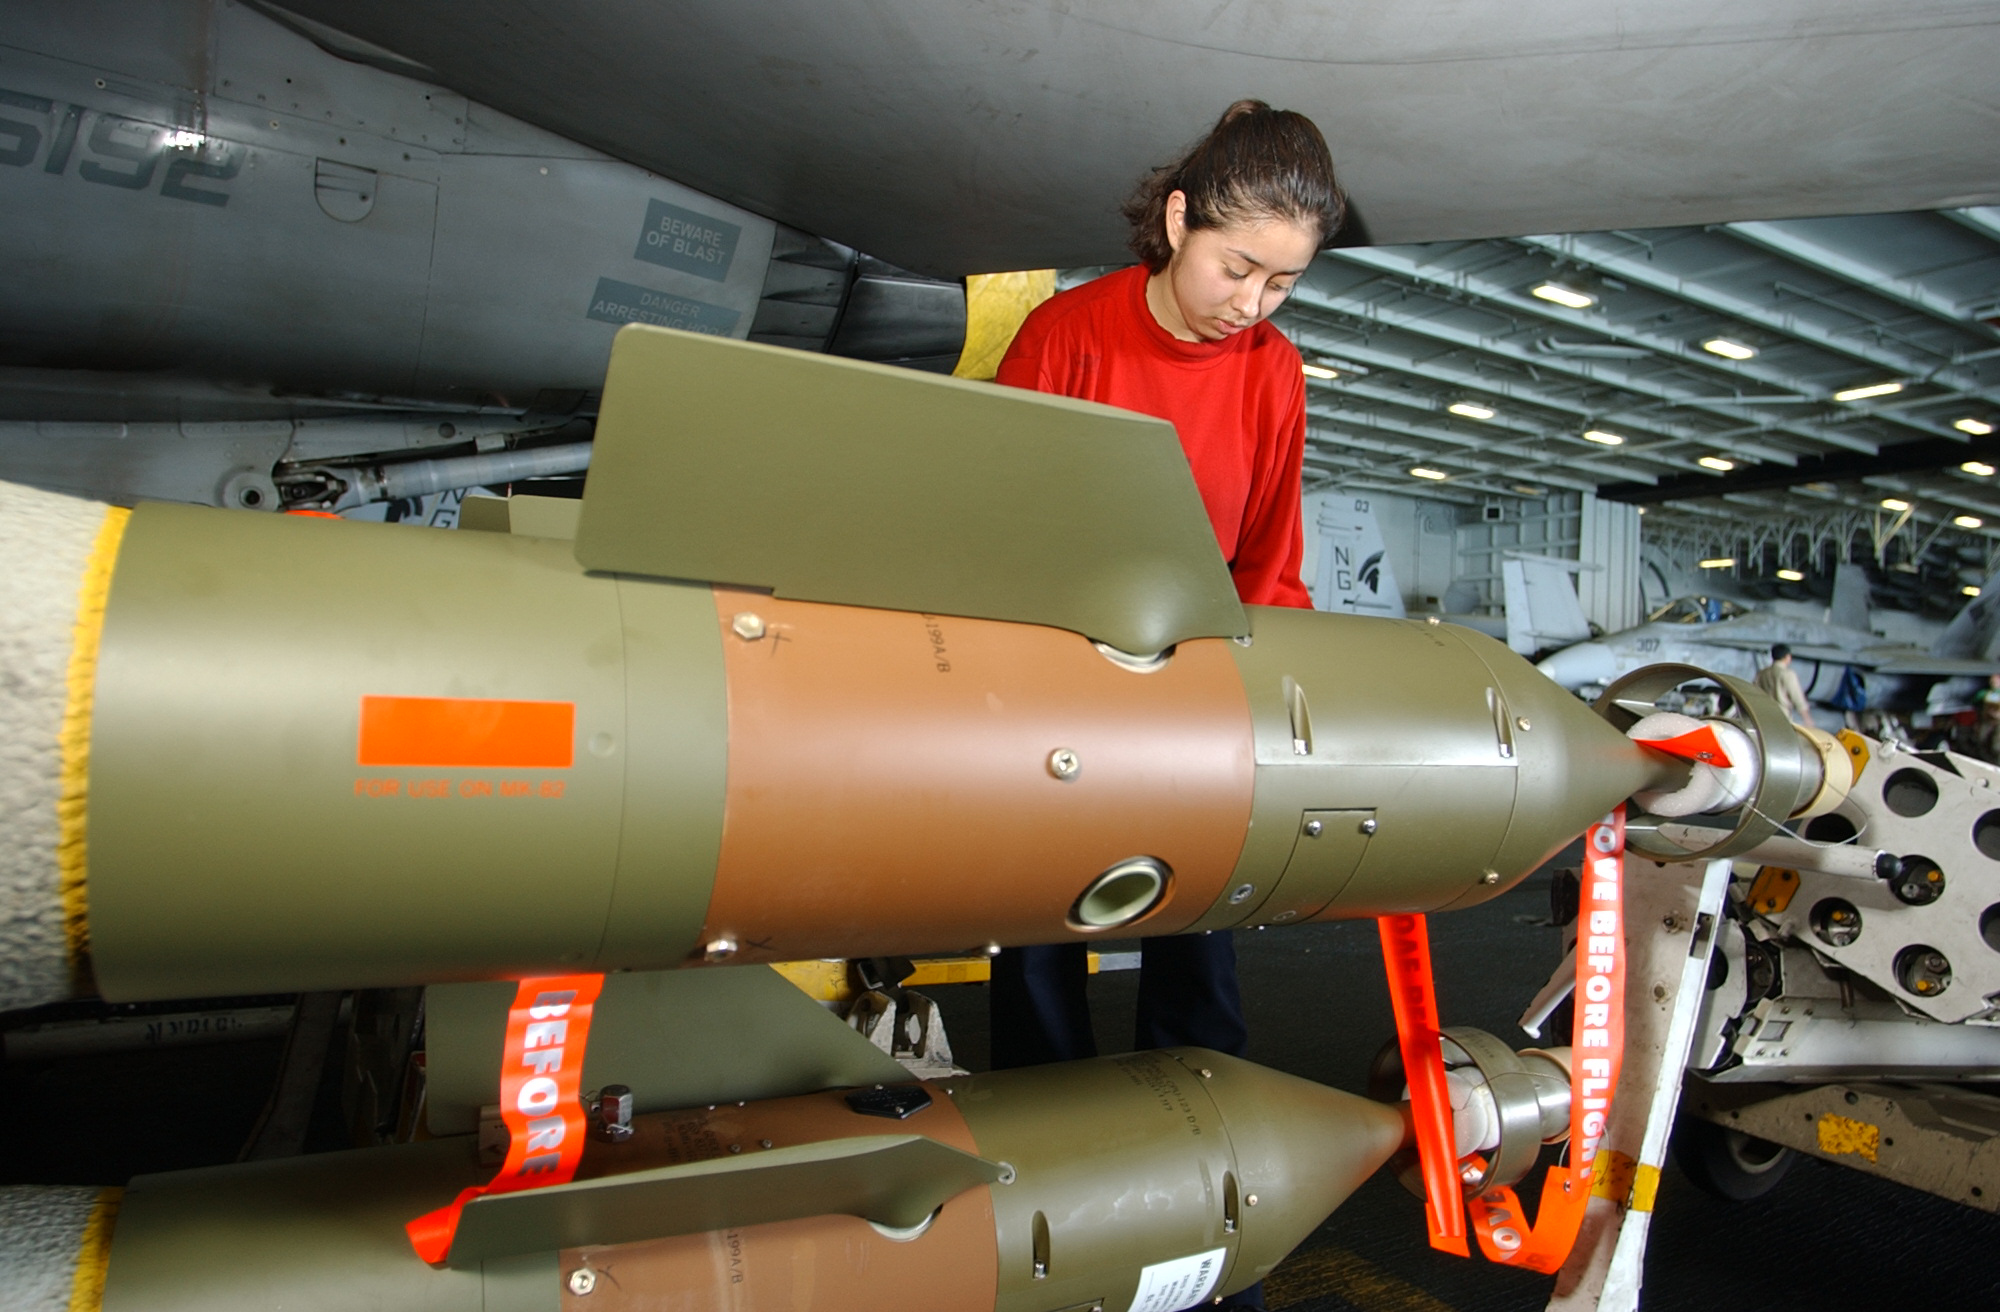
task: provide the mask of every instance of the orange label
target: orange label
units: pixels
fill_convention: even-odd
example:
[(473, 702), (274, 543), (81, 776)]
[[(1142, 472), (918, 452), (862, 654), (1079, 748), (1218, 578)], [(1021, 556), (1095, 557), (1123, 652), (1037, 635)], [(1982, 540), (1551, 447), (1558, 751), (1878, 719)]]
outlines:
[(359, 766), (424, 767), (569, 768), (573, 763), (574, 702), (428, 697), (362, 696), (357, 757)]
[(570, 1181), (581, 1159), (588, 1122), (581, 1098), (581, 1071), (593, 1010), (602, 985), (602, 974), (523, 979), (509, 1015), (502, 1060), (499, 1106), (510, 1137), (509, 1151), (499, 1172), (488, 1185), (465, 1188), (451, 1204), (408, 1222), (405, 1228), (414, 1249), (426, 1262), (437, 1264), (447, 1259), (463, 1206), (483, 1194), (511, 1192)]

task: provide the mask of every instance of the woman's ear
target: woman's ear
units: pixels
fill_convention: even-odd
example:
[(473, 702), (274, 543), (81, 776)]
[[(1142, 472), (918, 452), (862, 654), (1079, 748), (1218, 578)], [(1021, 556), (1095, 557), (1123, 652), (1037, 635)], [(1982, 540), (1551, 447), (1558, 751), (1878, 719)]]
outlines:
[(1171, 250), (1178, 254), (1186, 238), (1186, 197), (1183, 191), (1177, 189), (1170, 192), (1165, 202), (1164, 213), (1165, 234)]

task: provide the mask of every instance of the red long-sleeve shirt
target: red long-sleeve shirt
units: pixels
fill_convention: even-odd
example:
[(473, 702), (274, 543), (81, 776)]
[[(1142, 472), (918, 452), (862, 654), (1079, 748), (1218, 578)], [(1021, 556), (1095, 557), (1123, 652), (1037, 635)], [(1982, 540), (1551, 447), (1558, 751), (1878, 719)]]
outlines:
[(1176, 430), (1240, 597), (1246, 603), (1311, 608), (1302, 579), (1301, 468), (1305, 434), (1304, 380), (1297, 350), (1268, 320), (1218, 343), (1179, 341), (1159, 325), (1145, 302), (1147, 269), (1136, 265), (1059, 294), (1030, 313), (998, 369), (999, 383), (1108, 404), (1169, 420)]

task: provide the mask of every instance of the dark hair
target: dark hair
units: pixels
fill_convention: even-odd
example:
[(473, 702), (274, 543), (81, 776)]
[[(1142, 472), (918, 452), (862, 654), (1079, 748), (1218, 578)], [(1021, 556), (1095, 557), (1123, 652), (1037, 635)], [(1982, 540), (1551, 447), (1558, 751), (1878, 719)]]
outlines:
[(1778, 643), (1771, 646), (1771, 657), (1774, 662), (1782, 660), (1792, 655), (1792, 649), (1786, 643)]
[(1173, 253), (1164, 228), (1167, 197), (1178, 189), (1186, 196), (1186, 227), (1193, 231), (1249, 221), (1280, 219), (1318, 228), (1318, 246), (1324, 247), (1340, 229), (1347, 203), (1336, 182), (1330, 153), (1320, 130), (1304, 115), (1247, 99), (1231, 104), (1208, 134), (1185, 150), (1175, 162), (1154, 170), (1121, 209), (1133, 228), (1129, 246), (1152, 271), (1165, 267)]

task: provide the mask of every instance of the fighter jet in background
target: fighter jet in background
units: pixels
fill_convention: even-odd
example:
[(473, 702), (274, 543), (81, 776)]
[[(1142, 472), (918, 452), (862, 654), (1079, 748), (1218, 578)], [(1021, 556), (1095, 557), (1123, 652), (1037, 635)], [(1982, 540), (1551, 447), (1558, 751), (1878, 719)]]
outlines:
[[(1967, 608), (1929, 650), (1886, 640), (1869, 628), (1867, 576), (1861, 566), (1844, 563), (1837, 568), (1832, 601), (1824, 621), (1797, 619), (1766, 611), (1755, 611), (1720, 597), (1688, 596), (1666, 603), (1636, 627), (1565, 647), (1540, 661), (1536, 667), (1564, 687), (1592, 697), (1616, 679), (1643, 666), (1661, 663), (1688, 664), (1749, 680), (1769, 662), (1771, 646), (1782, 642), (1792, 648), (1794, 669), (1809, 700), (1840, 711), (1869, 708), (1907, 709), (1923, 705), (1923, 693), (1939, 680), (1982, 678), (2000, 669), (2000, 607)], [(1987, 588), (2000, 588), (2000, 575)]]
[(7, 6), (0, 47), (0, 242), (9, 253), (8, 295), (0, 309), (0, 475), (119, 502), (145, 497), (268, 510), (299, 505), (339, 510), (433, 491), (583, 470), (612, 334), (633, 321), (949, 371), (964, 339), (963, 286), (904, 273), (407, 75), (339, 56), (262, 11), (222, 0), (130, 0), (77, 7)]

